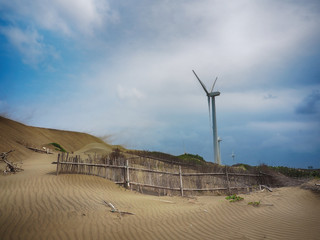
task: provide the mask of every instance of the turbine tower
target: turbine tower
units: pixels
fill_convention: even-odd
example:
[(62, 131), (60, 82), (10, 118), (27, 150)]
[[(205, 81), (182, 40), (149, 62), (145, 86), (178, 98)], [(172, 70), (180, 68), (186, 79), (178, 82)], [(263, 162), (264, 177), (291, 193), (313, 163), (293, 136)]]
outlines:
[(222, 140), (219, 136), (217, 140), (218, 142), (218, 163), (219, 161), (221, 165), (221, 154), (220, 147), (220, 143)]
[(195, 72), (196, 71), (192, 70), (194, 74), (203, 88), (207, 96), (208, 101), (209, 117), (210, 118), (211, 117), (210, 110), (210, 100), (211, 98), (212, 112), (212, 120), (213, 138), (214, 158), (214, 162), (218, 164), (221, 164), (220, 155), (219, 157), (218, 142), (217, 127), (216, 118), (215, 99), (215, 97), (220, 95), (220, 92), (218, 91), (215, 92), (213, 91), (217, 78), (215, 80), (212, 87), (210, 92), (209, 93), (204, 84), (199, 78)]

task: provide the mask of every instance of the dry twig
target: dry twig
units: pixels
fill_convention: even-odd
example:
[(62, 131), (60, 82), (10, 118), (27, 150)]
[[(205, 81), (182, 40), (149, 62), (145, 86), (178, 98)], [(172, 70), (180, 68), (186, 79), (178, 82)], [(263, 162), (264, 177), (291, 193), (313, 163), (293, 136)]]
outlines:
[(23, 171), (23, 169), (17, 166), (18, 165), (7, 160), (7, 158), (8, 154), (16, 150), (9, 150), (11, 151), (1, 153), (0, 156), (0, 160), (4, 161), (7, 164), (6, 169), (4, 172), (4, 173), (8, 173), (8, 172), (13, 173), (20, 172), (18, 171)]
[(134, 213), (126, 212), (118, 210), (112, 203), (107, 202), (103, 200), (104, 203), (112, 209), (109, 211), (114, 212), (116, 212), (120, 214), (120, 215), (123, 214), (134, 215)]

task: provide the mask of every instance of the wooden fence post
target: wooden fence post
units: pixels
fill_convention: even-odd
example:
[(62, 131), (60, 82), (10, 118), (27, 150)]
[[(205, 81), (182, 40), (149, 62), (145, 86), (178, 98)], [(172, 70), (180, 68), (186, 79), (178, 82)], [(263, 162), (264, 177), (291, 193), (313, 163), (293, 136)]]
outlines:
[[(77, 164), (77, 171), (78, 175), (80, 171), (80, 166), (81, 165)], [(80, 157), (78, 160), (77, 158), (77, 163), (81, 162), (80, 161)]]
[(184, 193), (183, 195), (183, 187), (182, 176), (181, 167), (179, 164), (179, 171), (180, 183), (180, 187), (181, 195), (183, 198)]
[(129, 188), (130, 188), (130, 178), (129, 167), (129, 163), (127, 159), (126, 162), (126, 175), (125, 173), (126, 177), (125, 182), (126, 183), (126, 187)]
[(230, 193), (230, 186), (229, 177), (227, 169), (227, 165), (225, 168), (226, 173), (227, 185), (227, 189), (229, 195)]
[(107, 179), (108, 173), (107, 175), (108, 171), (108, 168), (106, 164), (105, 165), (105, 179)]
[(57, 162), (56, 175), (58, 175), (58, 171), (60, 158), (60, 154), (59, 152)]

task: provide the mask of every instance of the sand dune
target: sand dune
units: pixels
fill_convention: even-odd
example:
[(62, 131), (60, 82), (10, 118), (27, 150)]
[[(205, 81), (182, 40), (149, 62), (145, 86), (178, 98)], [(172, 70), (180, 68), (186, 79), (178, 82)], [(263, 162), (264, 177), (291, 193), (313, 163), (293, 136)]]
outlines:
[(90, 143), (84, 146), (80, 149), (76, 151), (75, 150), (75, 154), (83, 154), (81, 153), (92, 154), (105, 155), (111, 152), (113, 148), (112, 147), (110, 144), (109, 146), (103, 143), (99, 143), (95, 142), (96, 143)]
[(31, 151), (24, 146), (31, 146), (39, 148), (53, 142), (59, 143), (60, 145), (68, 151), (71, 152), (78, 150), (84, 147), (89, 144), (99, 144), (100, 149), (102, 146), (106, 149), (113, 147), (100, 139), (91, 135), (85, 133), (66, 131), (51, 129), (42, 128), (27, 126), (18, 122), (13, 121), (9, 119), (4, 118), (0, 116), (0, 152), (6, 152), (12, 149), (17, 150), (11, 154), (11, 160), (18, 161), (26, 159), (29, 155)]
[[(319, 239), (320, 233), (319, 221), (320, 211), (320, 197), (309, 190), (305, 190), (298, 187), (291, 187), (275, 189), (271, 192), (259, 192), (243, 195), (244, 201), (233, 203), (228, 202), (224, 196), (176, 197), (160, 197), (145, 195), (125, 189), (103, 178), (85, 175), (67, 174), (55, 175), (55, 166), (50, 163), (56, 160), (57, 153), (49, 155), (33, 152), (24, 147), (21, 142), (25, 142), (39, 146), (52, 142), (57, 142), (64, 146), (67, 150), (79, 153), (103, 153), (111, 149), (111, 146), (94, 137), (87, 134), (30, 127), (0, 117), (0, 153), (15, 147), (16, 151), (10, 160), (23, 160), (24, 171), (17, 174), (7, 175), (0, 175), (0, 239), (179, 239)], [(103, 200), (114, 204), (119, 210), (134, 213), (134, 215), (122, 215), (110, 212), (110, 208), (104, 204)], [(248, 205), (250, 201), (261, 201), (259, 208)]]
[[(259, 192), (248, 195), (241, 195), (246, 199), (236, 203), (230, 203), (222, 196), (203, 196), (195, 198), (167, 197), (159, 197), (144, 195), (124, 189), (107, 180), (98, 177), (83, 175), (54, 175), (55, 166), (50, 163), (56, 159), (56, 155), (49, 155), (34, 153), (25, 161), (24, 172), (8, 176), (0, 176), (0, 239), (319, 239), (320, 233), (319, 223), (320, 209), (320, 197), (309, 191), (294, 187), (277, 189), (273, 192)], [(119, 210), (135, 213), (130, 215), (119, 216), (119, 214), (110, 212), (110, 208), (103, 204), (103, 200), (113, 203)], [(249, 206), (248, 202), (261, 200), (261, 206), (257, 207)]]

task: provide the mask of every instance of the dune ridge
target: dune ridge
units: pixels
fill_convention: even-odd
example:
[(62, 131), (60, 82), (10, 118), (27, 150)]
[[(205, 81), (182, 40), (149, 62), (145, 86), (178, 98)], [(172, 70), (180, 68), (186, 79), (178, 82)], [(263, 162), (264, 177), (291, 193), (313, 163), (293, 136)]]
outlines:
[(29, 155), (31, 150), (27, 149), (26, 146), (37, 147), (39, 148), (50, 143), (54, 142), (58, 143), (69, 152), (73, 152), (82, 148), (88, 144), (99, 144), (100, 148), (102, 145), (106, 149), (111, 149), (112, 145), (106, 143), (99, 138), (86, 133), (52, 129), (35, 127), (28, 126), (23, 124), (0, 116), (0, 152), (6, 152), (12, 149), (16, 149), (14, 153), (10, 154), (11, 160), (15, 161), (19, 161), (22, 159), (26, 159)]

